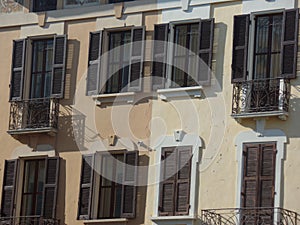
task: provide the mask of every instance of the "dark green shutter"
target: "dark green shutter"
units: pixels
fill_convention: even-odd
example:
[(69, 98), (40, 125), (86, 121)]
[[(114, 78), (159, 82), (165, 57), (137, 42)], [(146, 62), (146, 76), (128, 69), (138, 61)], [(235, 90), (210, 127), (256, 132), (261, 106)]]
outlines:
[(200, 59), (200, 62), (198, 66), (198, 83), (201, 85), (209, 85), (211, 80), (211, 75), (212, 61), (213, 51), (214, 29), (214, 19), (212, 18), (213, 19), (202, 20), (200, 21), (199, 26), (199, 50), (198, 55)]
[(26, 50), (26, 45), (27, 41), (26, 39), (22, 39), (20, 40), (14, 40), (13, 42), (13, 46), (12, 67), (11, 73), (10, 92), (10, 101), (18, 101), (22, 100), (23, 96), (24, 77), (25, 71)]
[(176, 202), (175, 215), (189, 215), (190, 201), (190, 188), (191, 166), (191, 148), (189, 147), (177, 147), (177, 171), (178, 171), (176, 175), (177, 176), (175, 201)]
[(49, 158), (46, 158), (46, 164), (44, 188), (43, 194), (42, 215), (45, 218), (56, 218), (56, 210), (57, 196), (58, 190), (59, 172), (60, 158), (58, 157), (53, 157)]
[(18, 160), (5, 160), (3, 182), (2, 192), (1, 213), (1, 217), (13, 217), (14, 215), (15, 201), (15, 193), (17, 176), (18, 164)]
[(132, 28), (131, 37), (131, 53), (129, 69), (129, 78), (128, 91), (132, 92), (136, 92), (141, 91), (142, 87), (143, 68), (144, 54), (144, 49), (145, 31), (145, 27), (134, 27)]
[(55, 36), (54, 36), (53, 57), (52, 78), (51, 93), (51, 97), (54, 98), (63, 98), (64, 96), (65, 72), (66, 74), (66, 64), (67, 44), (67, 36), (65, 35), (57, 35)]
[(122, 207), (121, 205), (122, 213), (122, 217), (125, 218), (134, 218), (135, 216), (136, 203), (137, 191), (137, 175), (138, 157), (138, 153), (139, 152), (136, 151), (132, 152), (126, 152), (124, 155), (124, 167), (122, 193)]
[(249, 33), (250, 15), (248, 14), (246, 15), (242, 15), (234, 16), (234, 21), (233, 42), (232, 64), (232, 80), (231, 78), (232, 83), (244, 81), (247, 79), (247, 74), (248, 49)]
[(281, 47), (281, 76), (287, 78), (296, 78), (297, 62), (298, 41), (298, 37), (299, 15), (299, 9), (290, 9), (292, 10), (288, 10), (284, 11), (283, 22), (282, 42)]
[(169, 24), (159, 24), (154, 26), (154, 35), (153, 52), (152, 73), (152, 89), (154, 90), (161, 89), (165, 87), (166, 78), (167, 58), (168, 42)]
[(101, 87), (102, 89), (100, 82), (101, 59), (102, 49), (103, 31), (98, 31), (96, 32), (91, 32), (90, 35), (90, 40), (88, 66), (86, 93), (88, 96), (95, 95), (99, 94)]
[(91, 217), (92, 196), (93, 190), (93, 182), (94, 170), (93, 172), (94, 164), (94, 155), (84, 155), (83, 154), (82, 159), (81, 177), (80, 184), (79, 205), (78, 208), (78, 218), (81, 219), (90, 219)]

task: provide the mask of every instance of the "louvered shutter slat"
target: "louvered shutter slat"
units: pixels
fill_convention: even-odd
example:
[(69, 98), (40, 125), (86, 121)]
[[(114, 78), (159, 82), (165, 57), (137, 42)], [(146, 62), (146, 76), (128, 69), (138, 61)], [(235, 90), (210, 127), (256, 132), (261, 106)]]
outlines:
[(24, 76), (25, 70), (26, 49), (26, 45), (27, 41), (26, 39), (21, 39), (23, 40), (15, 40), (13, 43), (13, 48), (12, 69), (11, 73), (10, 94), (10, 101), (19, 101), (22, 99), (23, 95)]
[(207, 20), (201, 20), (199, 24), (199, 50), (198, 55), (200, 59), (200, 62), (198, 66), (198, 83), (201, 85), (208, 85), (210, 84), (211, 76), (212, 60), (213, 50), (214, 28), (214, 19), (209, 19)]
[(134, 218), (135, 216), (136, 201), (137, 187), (137, 175), (138, 157), (138, 153), (139, 152), (136, 151), (132, 152), (127, 152), (125, 153), (124, 166), (122, 193), (122, 204), (121, 208), (123, 218)]
[(234, 19), (233, 43), (232, 65), (232, 83), (244, 81), (247, 79), (247, 71), (248, 49), (249, 31), (250, 15), (246, 14), (248, 15), (243, 15), (235, 16)]
[(65, 77), (66, 69), (66, 64), (67, 44), (67, 36), (65, 35), (57, 35), (54, 37), (53, 58), (52, 76), (51, 89), (51, 97), (54, 98), (63, 98), (64, 92)]
[(99, 94), (101, 85), (100, 80), (101, 61), (102, 47), (103, 31), (97, 31), (99, 32), (94, 32), (90, 33), (90, 41), (89, 52), (88, 67), (87, 80), (86, 93), (88, 96), (95, 95)]
[(153, 60), (152, 65), (152, 86), (153, 90), (161, 89), (165, 87), (166, 70), (167, 54), (168, 40), (168, 36), (169, 24), (159, 24), (154, 26), (154, 32)]
[(92, 199), (93, 179), (93, 175), (94, 159), (94, 155), (84, 155), (83, 154), (82, 159), (81, 177), (80, 188), (79, 205), (78, 208), (78, 218), (81, 219), (90, 219), (91, 215), (91, 203)]
[(145, 31), (145, 27), (134, 27), (133, 29), (132, 27), (131, 40), (131, 53), (129, 69), (129, 78), (128, 91), (136, 92), (141, 91), (142, 87), (143, 62), (144, 60), (144, 49)]
[(292, 10), (288, 10), (284, 11), (283, 22), (282, 42), (281, 45), (281, 76), (287, 78), (296, 78), (297, 62), (298, 40), (299, 13), (299, 9), (290, 9)]
[(2, 199), (1, 206), (1, 217), (12, 217), (14, 216), (13, 211), (14, 213), (14, 199), (16, 182), (17, 176), (18, 160), (6, 160), (5, 163), (4, 173), (3, 180)]
[(58, 189), (59, 171), (59, 166), (60, 158), (56, 157), (46, 158), (46, 163), (45, 178), (43, 195), (42, 214), (44, 218), (56, 218), (56, 206)]

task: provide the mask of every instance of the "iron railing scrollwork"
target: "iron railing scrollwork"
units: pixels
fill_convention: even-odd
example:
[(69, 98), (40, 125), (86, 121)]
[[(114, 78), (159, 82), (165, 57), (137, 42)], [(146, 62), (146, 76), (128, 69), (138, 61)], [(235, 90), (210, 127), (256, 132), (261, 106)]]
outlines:
[(202, 210), (201, 221), (202, 219), (202, 225), (300, 225), (300, 216), (295, 212), (281, 208), (231, 208), (227, 209), (214, 209)]
[(0, 217), (0, 225), (59, 225), (60, 223), (58, 219), (48, 218), (47, 219), (39, 216), (24, 216), (22, 217)]
[(59, 100), (54, 98), (40, 98), (38, 99), (32, 99), (28, 100), (16, 101), (11, 102), (10, 109), (9, 130), (21, 130), (29, 129), (52, 128), (57, 128), (58, 124), (59, 106)]
[(271, 78), (273, 79), (250, 80), (239, 82), (233, 84), (232, 112), (233, 115), (248, 113), (271, 112), (288, 112), (289, 107), (290, 91), (290, 80), (282, 78)]

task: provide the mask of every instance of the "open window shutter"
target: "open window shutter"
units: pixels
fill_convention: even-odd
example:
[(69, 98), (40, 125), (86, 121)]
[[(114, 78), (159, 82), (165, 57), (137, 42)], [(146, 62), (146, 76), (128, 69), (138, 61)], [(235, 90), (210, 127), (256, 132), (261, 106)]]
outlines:
[(20, 40), (14, 40), (13, 43), (13, 48), (12, 69), (11, 73), (10, 94), (10, 101), (19, 101), (22, 99), (23, 95), (24, 76), (25, 70), (26, 49), (26, 45), (27, 41), (26, 39), (22, 39)]
[(274, 143), (266, 144), (261, 144), (261, 151), (260, 149), (261, 154), (260, 177), (260, 203), (259, 207), (270, 207), (270, 208), (274, 207), (274, 194), (275, 174), (275, 170), (276, 148), (276, 144)]
[(82, 160), (81, 177), (80, 186), (80, 190), (78, 214), (78, 218), (81, 219), (90, 219), (91, 215), (92, 196), (93, 188), (93, 177), (94, 171), (93, 173), (94, 163), (94, 155), (83, 155)]
[(125, 218), (134, 218), (135, 216), (136, 201), (137, 189), (137, 175), (138, 157), (138, 153), (139, 152), (136, 151), (132, 152), (127, 152), (125, 153), (124, 164), (123, 182), (122, 191), (122, 217)]
[(198, 67), (198, 83), (201, 85), (208, 85), (210, 84), (211, 76), (212, 60), (213, 50), (214, 28), (214, 19), (212, 18), (213, 19), (202, 20), (200, 21), (199, 26), (199, 50), (198, 54), (200, 59), (201, 59), (199, 64)]
[(175, 215), (188, 215), (189, 213), (190, 203), (189, 198), (190, 200), (190, 189), (191, 167), (191, 148), (189, 147), (179, 147), (177, 152), (178, 156), (177, 155), (178, 166), (177, 171), (179, 172), (175, 175), (177, 176), (175, 203), (176, 201)]
[(298, 41), (298, 37), (299, 15), (299, 9), (290, 9), (292, 10), (288, 10), (284, 11), (283, 22), (282, 42), (281, 47), (281, 76), (287, 78), (296, 78), (297, 62)]
[(145, 27), (134, 27), (132, 28), (131, 41), (131, 55), (129, 69), (129, 78), (128, 91), (136, 92), (141, 91), (142, 87), (143, 64), (144, 58), (144, 49), (145, 31)]
[(43, 195), (42, 214), (44, 218), (56, 218), (56, 206), (58, 189), (59, 171), (60, 158), (58, 157), (52, 157), (46, 159), (46, 163), (45, 178)]
[(246, 15), (242, 15), (234, 16), (234, 21), (233, 42), (232, 67), (232, 83), (239, 82), (243, 81), (247, 79), (247, 69), (248, 51), (249, 29), (250, 19), (250, 15), (248, 14)]
[(87, 80), (86, 93), (88, 96), (95, 95), (99, 94), (100, 90), (100, 79), (101, 59), (102, 49), (103, 31), (97, 31), (99, 32), (94, 32), (90, 33), (90, 39), (89, 54), (88, 69)]
[(4, 173), (3, 180), (2, 196), (1, 209), (1, 217), (13, 217), (14, 215), (14, 209), (15, 197), (16, 182), (17, 176), (18, 160), (6, 160), (5, 163)]
[(65, 35), (57, 35), (54, 37), (53, 56), (52, 79), (51, 86), (51, 97), (54, 98), (63, 98), (64, 94), (65, 75), (66, 71), (66, 63), (67, 43), (67, 36)]
[(168, 38), (169, 28), (169, 24), (159, 24), (154, 26), (154, 41), (153, 52), (152, 73), (152, 86), (153, 90), (161, 89), (165, 87), (166, 70), (167, 54)]
[(162, 177), (160, 185), (160, 190), (159, 197), (160, 195), (159, 207), (158, 211), (160, 216), (174, 216), (175, 204), (175, 189), (177, 162), (176, 157), (176, 153), (174, 152), (174, 148), (165, 148), (162, 150), (161, 167), (161, 173)]
[(250, 145), (244, 145), (243, 155), (244, 169), (243, 184), (242, 191), (243, 207), (248, 208), (258, 207), (257, 195), (258, 193), (258, 185), (259, 179), (258, 175), (259, 161), (259, 145), (254, 145), (248, 144)]

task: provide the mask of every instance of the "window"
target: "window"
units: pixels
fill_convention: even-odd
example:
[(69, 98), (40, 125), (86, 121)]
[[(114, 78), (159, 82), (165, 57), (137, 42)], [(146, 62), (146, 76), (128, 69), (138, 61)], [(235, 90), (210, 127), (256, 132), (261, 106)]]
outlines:
[(57, 0), (34, 0), (33, 3), (33, 12), (38, 12), (45, 11), (56, 10), (57, 2)]
[[(290, 10), (286, 10), (282, 13), (278, 13), (261, 15), (253, 15), (254, 20), (250, 21), (250, 15), (240, 15), (234, 17), (234, 30), (233, 47), (232, 70), (232, 83), (242, 82), (248, 79), (263, 79), (280, 77), (281, 78), (296, 78), (297, 47), (298, 43), (298, 9), (292, 9)], [(252, 30), (254, 31), (254, 44), (250, 45), (250, 38)], [(253, 47), (253, 55), (248, 55), (248, 54)], [(253, 24), (255, 29), (249, 29)], [(249, 69), (252, 69), (252, 74), (249, 74)], [(253, 66), (249, 63), (253, 61)]]
[[(210, 85), (210, 71), (212, 63), (213, 38), (214, 34), (214, 19), (209, 19), (207, 20), (202, 20), (198, 22), (182, 24), (163, 24), (155, 25), (155, 37), (152, 72), (153, 80), (153, 90), (166, 87), (186, 87), (202, 85)], [(172, 45), (166, 43), (169, 41), (175, 44)], [(172, 65), (167, 65), (168, 63)]]
[[(276, 149), (276, 143), (250, 143), (248, 144), (244, 144), (243, 149), (243, 159), (244, 169), (243, 173), (242, 194), (241, 192), (242, 206), (244, 208), (249, 208), (253, 211), (253, 208), (274, 208), (275, 182), (275, 175)], [(273, 224), (273, 215), (271, 214), (269, 215), (260, 215), (264, 216), (263, 221), (268, 224)], [(257, 217), (255, 221), (248, 221), (247, 224), (253, 224), (253, 223), (259, 219)]]
[(134, 92), (141, 91), (142, 86), (143, 63), (145, 31), (144, 27), (134, 27), (130, 29), (118, 30), (107, 30), (96, 32), (90, 34), (89, 61), (87, 79), (87, 95), (93, 95), (109, 93), (130, 92)]
[(70, 6), (77, 6), (75, 5), (79, 6), (93, 4), (98, 4), (99, 2), (99, 0), (65, 0), (65, 5)]
[[(126, 218), (135, 218), (136, 190), (136, 186), (137, 172), (136, 167), (138, 164), (138, 156), (137, 152), (125, 152), (123, 153), (113, 154), (97, 153), (94, 155), (89, 155), (83, 156), (82, 162), (81, 179), (78, 215), (79, 219), (89, 219)], [(99, 171), (94, 171), (94, 168), (99, 168), (100, 174), (98, 173)]]
[(162, 181), (160, 184), (159, 216), (168, 216), (189, 215), (190, 203), (190, 194), (191, 172), (191, 147), (172, 147), (168, 148), (162, 148), (161, 162), (162, 160), (161, 171)]
[[(31, 216), (40, 216), (46, 219), (56, 219), (56, 201), (58, 185), (59, 165), (59, 158), (54, 157), (52, 158), (44, 158), (32, 160), (9, 160), (5, 161), (4, 180), (3, 185), (1, 209), (1, 216), (4, 217)], [(22, 190), (21, 202), (17, 202), (17, 191), (18, 189)], [(17, 186), (20, 182), (17, 180), (23, 177), (22, 187), (18, 188)], [(15, 204), (19, 204), (21, 210), (17, 213)]]

